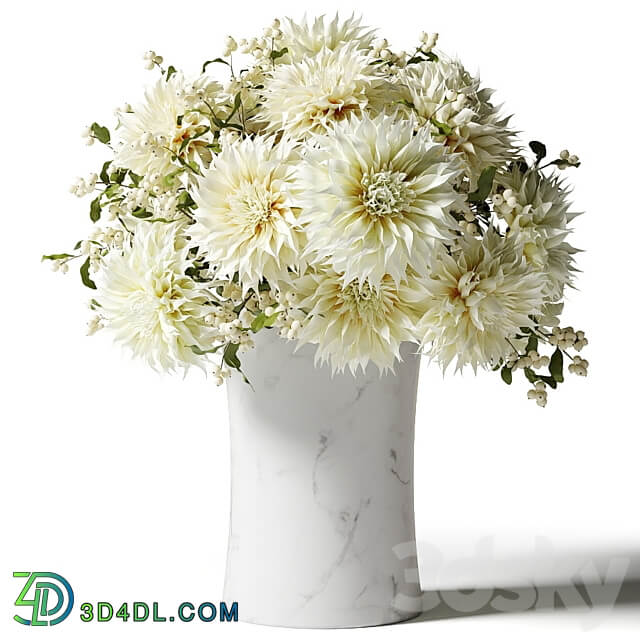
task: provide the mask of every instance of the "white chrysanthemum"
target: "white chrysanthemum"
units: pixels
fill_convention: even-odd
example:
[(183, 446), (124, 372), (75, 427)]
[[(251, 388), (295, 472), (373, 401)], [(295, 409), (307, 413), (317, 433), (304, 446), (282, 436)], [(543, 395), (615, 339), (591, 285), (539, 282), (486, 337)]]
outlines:
[(344, 286), (343, 277), (330, 268), (321, 268), (310, 272), (295, 282), (298, 306), (309, 312), (298, 335), (299, 342), (317, 344), (316, 361), (330, 362), (333, 372), (342, 371), (347, 367), (354, 373), (360, 368), (365, 369), (370, 360), (383, 372), (392, 368), (396, 359), (400, 357), (399, 350), (400, 344), (405, 341), (415, 341), (414, 328), (419, 306), (410, 300), (425, 298), (425, 294), (418, 280), (412, 273), (398, 286), (390, 276), (384, 276), (377, 291), (366, 283), (360, 286), (354, 281)]
[(299, 24), (289, 18), (285, 19), (281, 28), (283, 33), (282, 45), (287, 48), (290, 59), (298, 61), (308, 56), (312, 56), (320, 52), (323, 48), (334, 50), (342, 45), (352, 43), (360, 50), (365, 50), (369, 49), (374, 38), (375, 30), (361, 26), (361, 19), (353, 16), (343, 22), (339, 20), (338, 13), (331, 22), (325, 23), (325, 16), (316, 17), (311, 25), (306, 18)]
[[(565, 240), (571, 232), (567, 225), (580, 213), (569, 212), (571, 205), (568, 199), (569, 192), (557, 176), (548, 178), (538, 171), (521, 172), (515, 165), (512, 170), (497, 177), (497, 183), (508, 190), (509, 198), (504, 198), (494, 205), (496, 212), (508, 225), (508, 235), (513, 237), (521, 245), (526, 259), (536, 269), (544, 272), (547, 277), (546, 295), (550, 301), (557, 301), (562, 297), (565, 285), (571, 286), (575, 270), (573, 255), (579, 251)], [(510, 198), (515, 198), (515, 203)]]
[(207, 146), (213, 139), (210, 131), (205, 131), (210, 125), (210, 120), (193, 109), (196, 102), (205, 98), (213, 107), (222, 86), (203, 75), (189, 85), (181, 73), (175, 73), (167, 80), (161, 79), (145, 92), (145, 101), (129, 113), (120, 113), (120, 123), (114, 161), (116, 165), (128, 168), (141, 176), (149, 172), (165, 172), (173, 165), (172, 156), (177, 155), (189, 162), (198, 160), (207, 164), (211, 159), (211, 153)]
[[(401, 71), (398, 82), (406, 89), (406, 99), (413, 104), (421, 124), (428, 125), (436, 139), (440, 140), (455, 152), (459, 152), (463, 155), (466, 171), (474, 189), (475, 182), (483, 169), (489, 166), (499, 166), (512, 156), (514, 151), (513, 141), (516, 134), (507, 126), (509, 118), (501, 117), (498, 109), (489, 101), (493, 92), (487, 88), (481, 89), (479, 79), (471, 76), (458, 61), (447, 58), (439, 53), (439, 60), (410, 65)], [(439, 129), (436, 122), (444, 126)]]
[(298, 213), (292, 202), (296, 156), (293, 145), (284, 140), (275, 145), (274, 139), (257, 136), (225, 147), (215, 161), (215, 166), (209, 170), (201, 181), (195, 199), (198, 205), (195, 224), (188, 229), (193, 241), (210, 260), (219, 266), (219, 274), (232, 278), (237, 271), (243, 288), (255, 287), (264, 278), (274, 285), (288, 278), (288, 268), (294, 269), (298, 266), (301, 235)]
[(301, 171), (300, 186), (303, 211), (301, 218), (308, 236), (307, 253), (314, 262), (329, 262), (337, 272), (344, 273), (344, 282), (368, 280), (375, 288), (387, 274), (396, 282), (403, 278), (408, 265), (421, 273), (433, 239), (447, 239), (454, 223), (448, 213), (449, 209), (461, 201), (452, 184), (459, 172), (454, 158), (439, 144), (432, 142), (426, 128), (414, 133), (413, 122), (381, 115), (373, 119), (366, 116), (336, 125), (331, 135), (315, 138)]
[(543, 306), (545, 277), (530, 267), (513, 240), (499, 236), (496, 232), (489, 230), (481, 240), (471, 236), (460, 238), (458, 246), (450, 253), (444, 246), (432, 257), (428, 276), (422, 281), (427, 292), (426, 300), (420, 300), (428, 309), (418, 323), (417, 329), (427, 353), (440, 362), (445, 370), (452, 360), (457, 359), (456, 371), (469, 363), (475, 371), (479, 365), (483, 367), (494, 365), (512, 349), (507, 340), (519, 333), (521, 327), (533, 327), (531, 316), (539, 314)]
[(365, 55), (359, 51), (356, 44), (349, 44), (334, 50), (324, 48), (314, 56), (287, 64), (277, 65), (270, 79), (265, 80), (264, 95), (260, 119), (266, 122), (268, 132), (283, 131), (289, 136), (297, 140), (304, 140), (312, 133), (326, 133), (335, 122), (341, 121), (352, 115), (359, 115), (370, 109), (376, 110), (382, 103), (382, 89), (386, 82), (377, 72)]
[(99, 273), (97, 299), (106, 326), (115, 331), (115, 338), (130, 348), (135, 356), (142, 358), (156, 370), (172, 371), (179, 367), (202, 366), (202, 358), (198, 358), (190, 347), (194, 345), (204, 350), (212, 346), (213, 337), (212, 330), (206, 326), (203, 318), (212, 308), (206, 305), (211, 299), (204, 285), (196, 282), (184, 274), (192, 264), (176, 224), (147, 223), (138, 227), (131, 243), (121, 251), (112, 250), (105, 258)]

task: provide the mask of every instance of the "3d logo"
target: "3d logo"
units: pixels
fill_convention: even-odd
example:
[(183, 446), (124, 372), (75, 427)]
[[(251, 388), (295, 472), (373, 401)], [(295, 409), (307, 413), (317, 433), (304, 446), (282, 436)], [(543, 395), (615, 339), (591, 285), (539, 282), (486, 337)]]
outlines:
[[(13, 572), (13, 576), (19, 578), (27, 578), (26, 583), (15, 602), (16, 606), (31, 607), (31, 614), (28, 619), (15, 614), (14, 619), (21, 624), (35, 626), (49, 626), (58, 624), (67, 618), (73, 608), (74, 598), (73, 591), (68, 581), (58, 574), (49, 572)], [(51, 595), (51, 591), (55, 596), (55, 600)]]

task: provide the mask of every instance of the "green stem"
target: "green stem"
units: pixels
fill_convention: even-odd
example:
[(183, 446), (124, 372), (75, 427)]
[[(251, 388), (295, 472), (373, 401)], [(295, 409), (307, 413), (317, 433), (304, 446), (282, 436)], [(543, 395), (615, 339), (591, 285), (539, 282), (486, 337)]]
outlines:
[(520, 355), (521, 355), (517, 349), (513, 344), (510, 339), (505, 337), (505, 339), (511, 347), (517, 356), (520, 357)]

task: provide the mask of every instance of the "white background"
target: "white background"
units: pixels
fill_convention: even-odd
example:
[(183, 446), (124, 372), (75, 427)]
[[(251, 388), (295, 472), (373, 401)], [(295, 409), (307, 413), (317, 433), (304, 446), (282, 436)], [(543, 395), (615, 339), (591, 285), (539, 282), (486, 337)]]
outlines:
[[(77, 609), (63, 625), (40, 632), (12, 621), (18, 588), (12, 570), (55, 571), (69, 579), (79, 601), (157, 601), (170, 610), (183, 600), (217, 602), (221, 599), (228, 517), (228, 437), (225, 393), (203, 377), (162, 378), (113, 347), (107, 335), (85, 338), (86, 294), (75, 271), (64, 277), (39, 264), (40, 254), (67, 250), (88, 231), (88, 200), (78, 201), (66, 191), (71, 180), (101, 165), (104, 148), (83, 146), (79, 130), (94, 120), (112, 125), (112, 110), (125, 100), (135, 104), (152, 74), (143, 70), (142, 53), (152, 47), (169, 63), (195, 72), (203, 60), (220, 55), (223, 35), (252, 36), (276, 15), (357, 10), (398, 49), (412, 46), (421, 30), (439, 31), (441, 49), (458, 55), (492, 87), (526, 140), (541, 139), (553, 154), (567, 146), (584, 164), (568, 176), (575, 185), (576, 208), (587, 212), (577, 220), (574, 243), (587, 251), (580, 258), (579, 292), (569, 293), (565, 322), (586, 331), (591, 343), (584, 355), (592, 362), (588, 379), (571, 377), (543, 411), (527, 400), (525, 383), (506, 387), (494, 373), (445, 378), (424, 364), (420, 382), (416, 458), (416, 502), (419, 543), (425, 589), (566, 583), (578, 570), (594, 565), (602, 572), (614, 556), (632, 559), (631, 574), (640, 579), (640, 510), (638, 506), (638, 238), (638, 54), (637, 19), (629, 2), (370, 2), (306, 4), (298, 2), (110, 2), (18, 2), (3, 8), (1, 130), (2, 260), (2, 381), (0, 637), (31, 637), (38, 633), (75, 638), (114, 637), (198, 638), (224, 636), (300, 637), (304, 632), (228, 624), (80, 623)], [(336, 634), (449, 637), (575, 637), (592, 627), (591, 637), (638, 637), (640, 614), (638, 601), (613, 611), (580, 609), (452, 617), (444, 613), (430, 621)], [(463, 562), (482, 540), (493, 549), (491, 563)]]

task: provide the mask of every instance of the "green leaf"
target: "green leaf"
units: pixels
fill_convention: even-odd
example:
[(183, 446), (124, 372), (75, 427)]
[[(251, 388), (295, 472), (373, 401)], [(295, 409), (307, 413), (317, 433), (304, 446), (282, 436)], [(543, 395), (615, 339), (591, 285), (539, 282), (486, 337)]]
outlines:
[(261, 312), (258, 316), (255, 317), (251, 324), (251, 330), (255, 333), (261, 330), (264, 326), (267, 318), (265, 313)]
[(285, 47), (283, 49), (279, 50), (273, 50), (270, 55), (271, 60), (274, 61), (288, 53), (288, 49), (289, 48)]
[(556, 390), (558, 382), (553, 378), (554, 377), (540, 375), (539, 378), (552, 388)]
[(190, 208), (195, 206), (195, 202), (187, 190), (183, 190), (178, 197), (178, 207), (185, 207)]
[(110, 133), (108, 128), (102, 126), (95, 122), (91, 126), (91, 130), (93, 134), (101, 143), (106, 144), (110, 143)]
[(230, 367), (236, 369), (240, 372), (241, 363), (237, 355), (239, 344), (228, 343), (226, 346), (223, 353), (223, 359), (226, 364)]
[(112, 183), (114, 184), (111, 184), (105, 189), (104, 194), (107, 198), (110, 198), (117, 194), (120, 190), (120, 185), (116, 183)]
[(266, 318), (264, 326), (268, 328), (272, 327), (274, 324), (279, 314), (278, 312), (277, 312), (272, 315)]
[(137, 175), (130, 171), (129, 172), (129, 176), (132, 183), (134, 187), (138, 187), (142, 179), (142, 176)]
[(420, 63), (424, 62), (429, 61), (437, 62), (439, 60), (438, 56), (434, 53), (430, 51), (426, 52), (419, 50), (417, 53), (408, 60), (407, 59), (406, 65)]
[(228, 117), (226, 119), (225, 124), (228, 123), (238, 110), (240, 107), (242, 103), (241, 92), (237, 93), (234, 99), (234, 105), (232, 110)]
[(527, 367), (524, 370), (525, 375), (528, 380), (533, 383), (538, 381), (540, 378), (531, 368)]
[(530, 141), (529, 146), (533, 152), (536, 156), (538, 162), (546, 156), (547, 152), (546, 146), (542, 143), (538, 141)]
[(501, 377), (504, 382), (509, 385), (512, 383), (512, 369), (506, 366), (504, 366), (501, 370)]
[(280, 312), (277, 312), (269, 316), (262, 312), (257, 316), (255, 317), (251, 325), (251, 330), (256, 333), (263, 328), (269, 328), (273, 326)]
[(100, 202), (100, 195), (91, 202), (90, 209), (90, 217), (91, 221), (95, 223), (100, 219), (101, 213), (102, 208)]
[(144, 219), (152, 217), (153, 214), (145, 209), (135, 209), (137, 210), (133, 211), (131, 215), (139, 219)]
[(200, 71), (204, 74), (206, 69), (209, 64), (216, 63), (222, 63), (228, 65), (229, 65), (229, 62), (221, 58), (214, 58), (216, 59), (209, 60), (204, 63), (202, 67), (202, 71)]
[(168, 187), (172, 187), (175, 181), (176, 177), (184, 172), (184, 168), (180, 168), (164, 176), (163, 177), (163, 184)]
[(576, 164), (570, 164), (565, 160), (559, 159), (557, 159), (553, 161), (549, 163), (549, 164), (558, 166), (559, 168), (564, 169), (571, 167), (576, 168), (578, 167), (582, 164), (579, 162)]
[(67, 258), (76, 257), (71, 254), (65, 253), (58, 253), (60, 254), (55, 254), (43, 255), (41, 259), (42, 261), (49, 260), (59, 260)]
[(80, 273), (83, 284), (88, 287), (92, 289), (97, 289), (96, 285), (90, 277), (89, 273), (90, 259), (88, 256), (87, 258), (80, 268)]
[(549, 367), (549, 371), (552, 377), (558, 382), (564, 382), (563, 371), (563, 356), (562, 351), (557, 347), (551, 357)]
[(197, 345), (190, 345), (190, 349), (197, 355), (203, 355), (216, 352), (225, 345), (221, 344), (211, 349), (204, 350), (200, 349)]
[(162, 217), (147, 219), (146, 220), (145, 218), (146, 222), (153, 223), (158, 223), (171, 224), (179, 221), (178, 219), (172, 220), (167, 219)]
[(446, 136), (450, 135), (454, 130), (449, 126), (444, 123), (440, 122), (432, 117), (431, 120), (432, 124), (436, 127), (441, 134)]
[(531, 351), (536, 351), (538, 347), (538, 339), (533, 333), (529, 335), (529, 338), (526, 347), (526, 353), (530, 352)]
[(468, 199), (471, 202), (482, 202), (488, 197), (492, 189), (494, 178), (497, 170), (495, 166), (490, 166), (483, 170), (478, 180), (477, 190), (469, 194)]
[(119, 185), (121, 185), (124, 181), (127, 175), (128, 171), (127, 169), (118, 169), (112, 177), (114, 182)]
[(106, 161), (103, 165), (100, 174), (100, 179), (106, 184), (104, 185), (109, 185), (110, 180), (109, 178), (108, 169), (111, 164), (112, 161)]
[(166, 75), (166, 80), (168, 81), (172, 75), (176, 73), (177, 70), (176, 69), (173, 65), (171, 65), (167, 68)]

